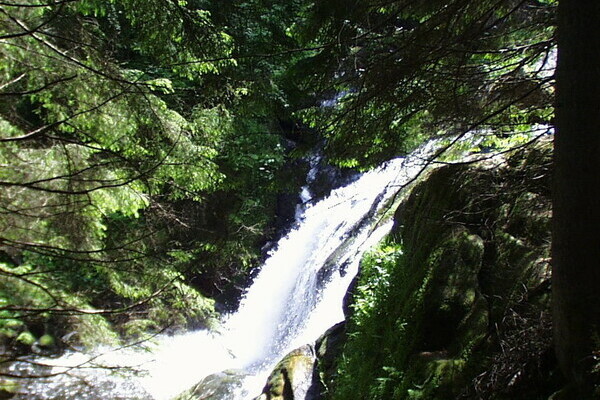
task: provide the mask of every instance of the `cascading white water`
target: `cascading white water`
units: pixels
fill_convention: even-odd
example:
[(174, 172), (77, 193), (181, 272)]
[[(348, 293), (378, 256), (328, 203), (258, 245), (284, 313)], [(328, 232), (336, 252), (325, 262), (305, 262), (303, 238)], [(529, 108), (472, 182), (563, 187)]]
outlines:
[[(158, 337), (147, 352), (135, 347), (117, 350), (98, 349), (94, 363), (106, 366), (130, 366), (145, 372), (145, 376), (133, 376), (120, 380), (105, 369), (68, 370), (69, 373), (34, 383), (25, 388), (28, 392), (23, 399), (144, 399), (167, 400), (209, 375), (226, 370), (243, 370), (246, 376), (235, 400), (244, 400), (258, 395), (271, 369), (286, 353), (306, 343), (312, 343), (327, 329), (343, 319), (342, 302), (348, 287), (357, 271), (361, 255), (390, 231), (391, 224), (375, 224), (376, 211), (402, 186), (422, 168), (420, 161), (423, 155), (431, 153), (431, 144), (407, 159), (397, 159), (363, 175), (348, 186), (334, 190), (327, 198), (313, 205), (308, 205), (298, 214), (298, 226), (279, 241), (245, 295), (237, 312), (224, 317), (219, 332), (198, 331), (179, 335)], [(91, 357), (80, 353), (70, 353), (58, 359), (36, 361), (53, 365), (52, 374), (57, 373), (85, 361)], [(78, 378), (86, 381), (89, 388), (101, 386), (111, 393), (103, 393), (85, 389)]]

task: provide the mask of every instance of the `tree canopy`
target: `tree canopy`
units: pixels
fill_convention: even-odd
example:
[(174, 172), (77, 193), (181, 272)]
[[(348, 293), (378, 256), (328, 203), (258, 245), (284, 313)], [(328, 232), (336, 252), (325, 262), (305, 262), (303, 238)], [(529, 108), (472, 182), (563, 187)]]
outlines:
[[(213, 305), (189, 287), (197, 277), (216, 269), (230, 272), (249, 268), (259, 258), (258, 243), (272, 214), (277, 167), (283, 162), (283, 148), (275, 127), (274, 109), (284, 102), (274, 79), (278, 65), (245, 55), (265, 52), (275, 41), (292, 41), (282, 31), (294, 5), (275, 7), (263, 21), (254, 13), (268, 5), (231, 2), (231, 10), (202, 1), (103, 1), (87, 0), (37, 1), (0, 3), (0, 165), (0, 213), (0, 275), (0, 326), (12, 341), (25, 326), (44, 326), (48, 317), (128, 314), (132, 324), (159, 328), (167, 324), (181, 325), (186, 319), (206, 324)], [(179, 311), (165, 313), (164, 307)]]
[(553, 116), (553, 68), (555, 55), (554, 18), (556, 1), (429, 1), (407, 0), (383, 3), (370, 1), (345, 3), (329, 2), (314, 2), (309, 13), (309, 23), (302, 33), (307, 43), (322, 42), (324, 48), (316, 52), (311, 61), (320, 65), (320, 73), (308, 75), (305, 81), (336, 100), (335, 107), (316, 107), (308, 113), (313, 124), (326, 132), (329, 148), (341, 163), (355, 165), (376, 163), (408, 150), (427, 137), (462, 134), (475, 129), (496, 136), (531, 131), (535, 125), (549, 124)]

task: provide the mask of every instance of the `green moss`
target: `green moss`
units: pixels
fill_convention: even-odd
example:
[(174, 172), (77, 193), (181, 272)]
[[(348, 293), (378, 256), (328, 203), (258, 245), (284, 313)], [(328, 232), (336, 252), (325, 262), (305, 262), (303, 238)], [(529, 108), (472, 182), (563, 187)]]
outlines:
[[(543, 397), (552, 393), (550, 380), (540, 383), (539, 375), (527, 373), (528, 368), (541, 365), (545, 349), (549, 349), (548, 326), (532, 316), (546, 315), (549, 302), (547, 257), (549, 249), (548, 230), (550, 213), (548, 191), (540, 182), (548, 183), (546, 157), (531, 158), (519, 153), (511, 167), (448, 166), (437, 170), (415, 188), (396, 213), (393, 235), (362, 260), (359, 281), (353, 296), (353, 314), (348, 324), (348, 339), (338, 363), (337, 380), (327, 383), (334, 393), (330, 397), (337, 400), (356, 398), (374, 400), (401, 400), (410, 399), (449, 400), (467, 394), (476, 398), (496, 398), (533, 399), (532, 391), (509, 381), (516, 370), (534, 386), (547, 385)], [(473, 381), (491, 379), (496, 379), (474, 388)], [(501, 346), (511, 346), (517, 350), (509, 354)], [(504, 396), (493, 394), (495, 389), (506, 391)], [(493, 392), (480, 392), (484, 386)], [(394, 257), (384, 257), (388, 250)]]
[(0, 320), (1, 322), (0, 326), (4, 328), (13, 329), (19, 329), (24, 326), (24, 324), (21, 320), (9, 318), (5, 318), (7, 319), (2, 319)]
[(7, 339), (13, 339), (17, 337), (19, 333), (15, 330), (10, 328), (0, 328), (0, 342)]
[[(413, 388), (406, 391), (407, 399), (419, 398), (423, 399), (440, 398), (444, 398), (453, 399), (454, 387), (461, 378), (462, 372), (465, 366), (465, 360), (461, 359), (433, 359), (433, 360), (417, 362), (418, 367), (411, 368), (416, 371), (413, 375)], [(418, 371), (418, 378), (416, 373)]]
[(0, 342), (6, 340), (15, 339), (24, 328), (24, 324), (21, 320), (12, 318), (0, 318)]
[(119, 342), (119, 337), (107, 320), (100, 315), (78, 315), (71, 318), (69, 324), (77, 334), (76, 336), (77, 342), (87, 347), (92, 348), (102, 344), (111, 345), (117, 345)]
[(35, 337), (32, 333), (28, 331), (24, 331), (19, 334), (16, 339), (17, 342), (24, 345), (29, 346), (33, 345), (36, 341)]
[(144, 335), (156, 328), (156, 325), (154, 321), (147, 319), (132, 319), (121, 325), (120, 328), (124, 333), (127, 337), (139, 337)]
[(53, 347), (55, 344), (55, 339), (52, 335), (48, 334), (43, 334), (38, 340), (38, 344), (42, 347)]
[(10, 379), (0, 379), (0, 399), (9, 399), (16, 395), (20, 391), (20, 386), (18, 382), (14, 380)]

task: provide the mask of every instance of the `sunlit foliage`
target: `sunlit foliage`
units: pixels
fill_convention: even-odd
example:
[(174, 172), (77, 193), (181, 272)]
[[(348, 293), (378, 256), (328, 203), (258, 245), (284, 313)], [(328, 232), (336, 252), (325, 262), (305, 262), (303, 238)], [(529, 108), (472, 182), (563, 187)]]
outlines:
[(554, 19), (555, 4), (551, 2), (527, 1), (438, 1), (400, 0), (383, 4), (370, 1), (334, 2), (314, 1), (308, 14), (309, 22), (301, 33), (306, 43), (321, 45), (312, 60), (321, 67), (306, 78), (306, 84), (314, 88), (316, 82), (321, 100), (336, 98), (326, 106), (309, 109), (303, 115), (328, 134), (330, 150), (342, 165), (371, 165), (407, 151), (424, 138), (443, 135), (463, 134), (475, 128), (482, 130), (492, 127), (497, 134), (530, 130), (537, 124), (548, 124), (553, 116), (553, 70), (555, 62)]

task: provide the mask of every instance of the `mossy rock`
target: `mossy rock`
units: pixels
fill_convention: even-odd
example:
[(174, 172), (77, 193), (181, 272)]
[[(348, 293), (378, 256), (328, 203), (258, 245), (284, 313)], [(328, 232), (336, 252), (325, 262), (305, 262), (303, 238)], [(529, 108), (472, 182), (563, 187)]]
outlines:
[(16, 338), (19, 334), (20, 333), (16, 330), (11, 328), (5, 328), (0, 328), (0, 343), (7, 342), (12, 340)]
[(36, 342), (36, 338), (35, 337), (32, 333), (28, 331), (23, 331), (25, 332), (22, 332), (17, 336), (16, 341), (21, 344), (26, 346), (30, 346), (34, 344)]
[(50, 348), (55, 346), (56, 345), (56, 341), (54, 337), (52, 335), (48, 334), (44, 334), (39, 338), (37, 342), (40, 347), (46, 348)]
[(17, 381), (8, 379), (0, 379), (0, 400), (5, 400), (10, 399), (19, 393), (20, 387), (19, 383)]
[(323, 393), (327, 392), (328, 389), (323, 382), (330, 382), (336, 378), (337, 370), (337, 359), (341, 353), (346, 340), (346, 321), (343, 321), (329, 328), (316, 342), (315, 346), (316, 358), (316, 373), (313, 377), (313, 385), (310, 392), (315, 398), (319, 398)]
[[(384, 275), (389, 277), (384, 289), (367, 299), (372, 308), (349, 316), (347, 342), (339, 362), (341, 372), (334, 383), (326, 383), (336, 391), (331, 398), (343, 400), (353, 395), (360, 398), (401, 400), (410, 399), (444, 400), (457, 398), (516, 399), (547, 399), (557, 388), (550, 378), (556, 366), (548, 356), (551, 352), (551, 328), (548, 323), (550, 292), (549, 243), (550, 211), (550, 150), (543, 146), (514, 154), (507, 162), (490, 165), (451, 165), (437, 169), (415, 187), (409, 197), (397, 209), (392, 234), (387, 240), (402, 248), (402, 255), (395, 263), (387, 265)], [(381, 274), (374, 274), (365, 265), (349, 297), (356, 305), (365, 300), (359, 289), (370, 286), (366, 279), (381, 280)], [(539, 366), (546, 375), (530, 373)]]
[(416, 364), (414, 370), (419, 373), (413, 377), (413, 387), (407, 390), (407, 399), (431, 399), (429, 398), (454, 400), (464, 384), (464, 376), (463, 371), (465, 367), (465, 360), (461, 359), (451, 359), (443, 358), (443, 353), (438, 354), (434, 353), (421, 353), (412, 361)]
[(226, 370), (221, 372), (209, 375), (203, 379), (198, 383), (188, 390), (175, 397), (173, 400), (225, 400), (233, 398), (236, 391), (241, 385), (243, 380), (246, 376), (245, 372), (238, 370)]
[(262, 393), (256, 400), (289, 400), (305, 398), (306, 394), (309, 390), (312, 384), (315, 359), (314, 349), (309, 345), (305, 345), (291, 352), (282, 359), (277, 365), (269, 377)]

